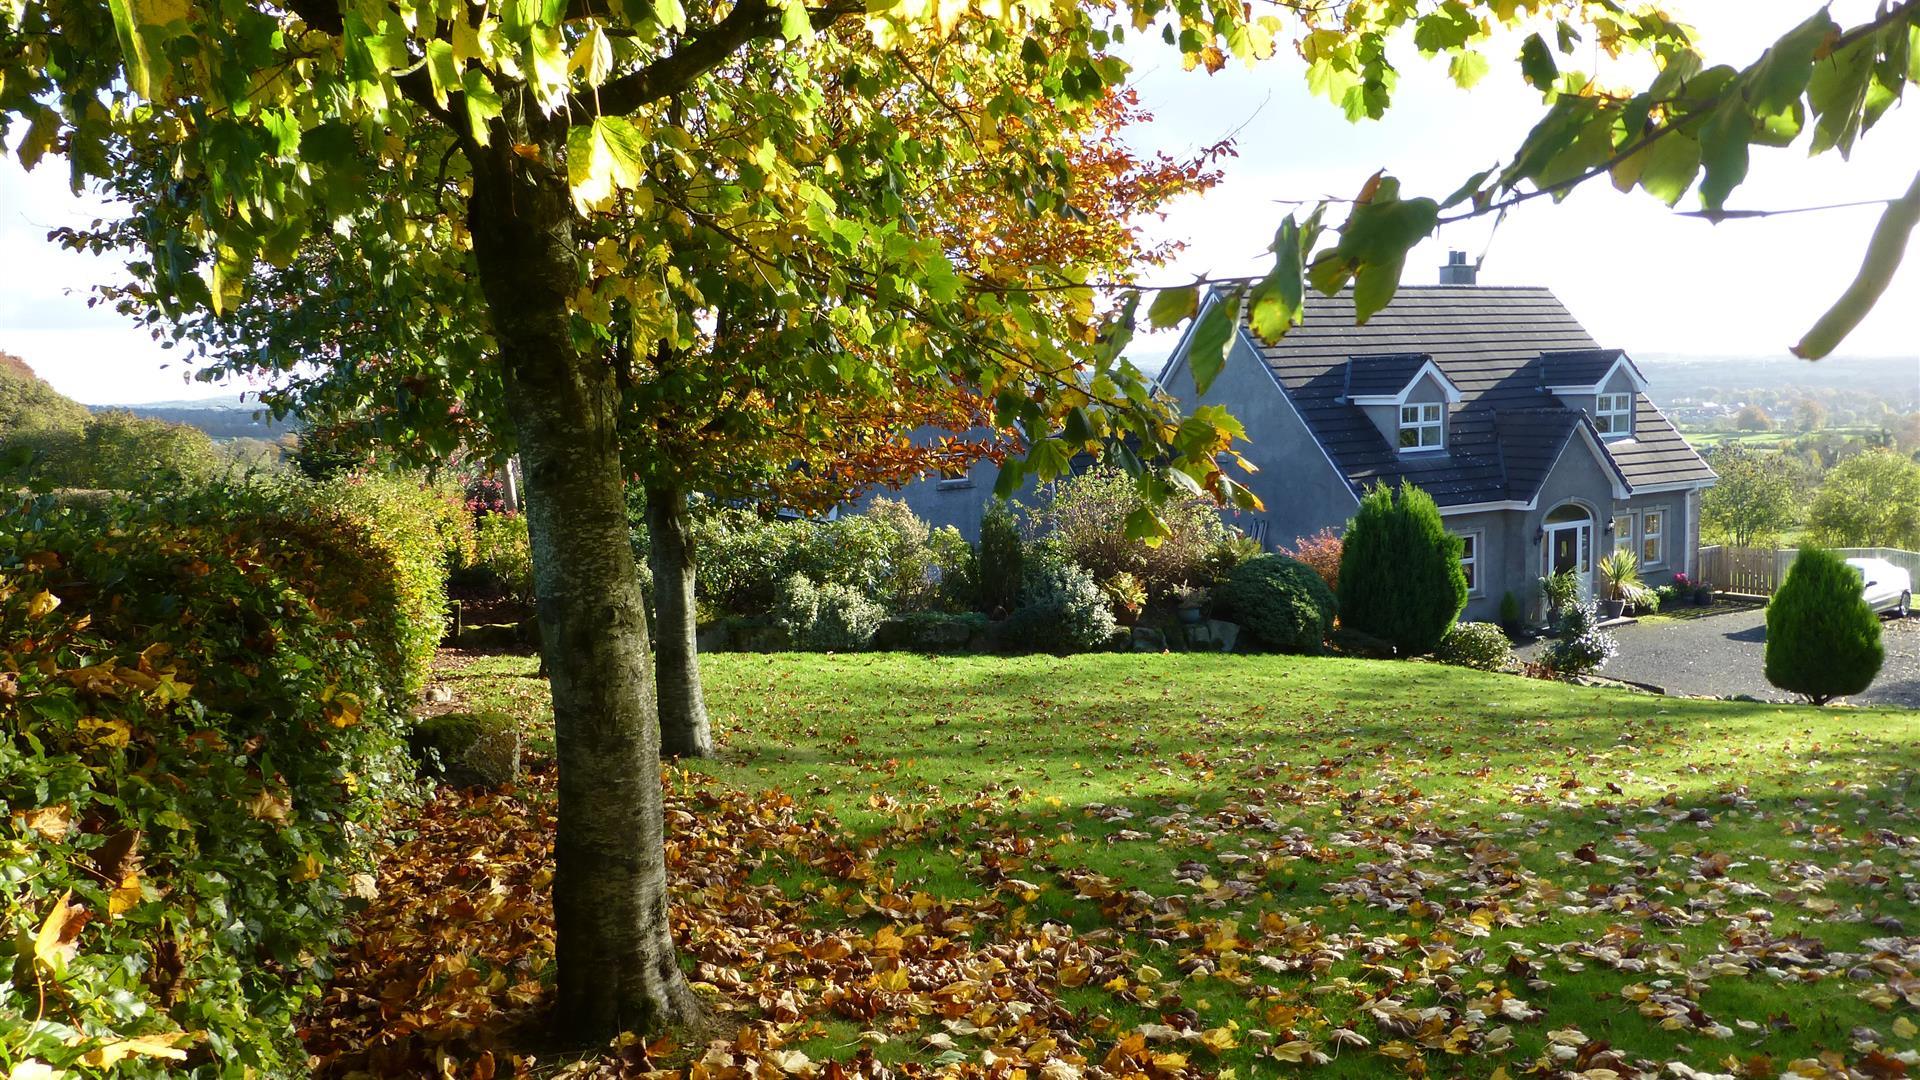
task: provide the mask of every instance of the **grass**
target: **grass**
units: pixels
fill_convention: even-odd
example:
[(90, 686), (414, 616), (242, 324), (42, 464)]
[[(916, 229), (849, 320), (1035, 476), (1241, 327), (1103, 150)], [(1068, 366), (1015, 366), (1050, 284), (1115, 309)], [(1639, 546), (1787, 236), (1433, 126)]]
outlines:
[[(1228, 1032), (1212, 1068), (1271, 1073), (1275, 1046), (1306, 1044), (1335, 1056), (1324, 1071), (1357, 1076), (1413, 1067), (1479, 1076), (1606, 1043), (1624, 1059), (1732, 1072), (1727, 1063), (1862, 1054), (1858, 1028), (1889, 1055), (1920, 1048), (1903, 1010), (1915, 957), (1885, 940), (1920, 931), (1920, 848), (1911, 800), (1920, 728), (1912, 712), (1699, 701), (1576, 687), (1425, 664), (1315, 658), (1125, 655), (1017, 659), (794, 655), (712, 655), (703, 665), (723, 757), (693, 766), (739, 791), (782, 790), (870, 846), (877, 888), (968, 898), (1017, 880), (1028, 926), (1052, 919), (1123, 943), (1135, 958), (1129, 986), (1069, 989), (1063, 1003), (1085, 1011), (1096, 1045), (1145, 1022)], [(486, 657), (461, 668), (451, 682), (466, 705), (508, 709), (543, 725), (544, 689), (527, 658)], [(756, 874), (791, 895), (830, 895), (814, 868), (774, 852)], [(849, 1053), (859, 1029), (833, 1022), (815, 1031), (815, 1057)], [(1151, 894), (1130, 912), (1094, 898), (1110, 886)], [(1473, 1052), (1449, 1057), (1449, 1031), (1471, 1033)], [(1333, 1039), (1345, 1028), (1370, 1044), (1341, 1050)], [(848, 917), (824, 902), (810, 909), (823, 923)], [(914, 1055), (911, 1039), (890, 1044), (891, 1056)]]

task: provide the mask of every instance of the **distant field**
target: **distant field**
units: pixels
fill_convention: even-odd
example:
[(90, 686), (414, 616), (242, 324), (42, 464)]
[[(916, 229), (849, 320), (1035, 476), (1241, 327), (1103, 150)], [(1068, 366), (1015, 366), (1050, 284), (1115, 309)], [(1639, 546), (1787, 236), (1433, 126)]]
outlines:
[[(1681, 434), (1695, 449), (1706, 450), (1728, 444), (1735, 444), (1752, 449), (1775, 449), (1805, 433), (1785, 431), (1702, 431), (1682, 429)], [(1843, 437), (1847, 436), (1877, 434), (1879, 429), (1867, 426), (1824, 428), (1824, 432)]]

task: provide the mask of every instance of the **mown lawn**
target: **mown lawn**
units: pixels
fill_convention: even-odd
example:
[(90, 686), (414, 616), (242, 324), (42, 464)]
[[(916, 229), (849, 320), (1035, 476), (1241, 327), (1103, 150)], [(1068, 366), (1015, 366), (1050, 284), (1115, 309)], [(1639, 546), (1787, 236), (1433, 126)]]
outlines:
[[(1920, 1044), (1911, 1016), (1920, 998), (1920, 836), (1908, 787), (1920, 754), (1915, 713), (1679, 700), (1488, 675), (1436, 665), (1328, 659), (1113, 655), (1023, 659), (792, 655), (708, 656), (704, 670), (724, 757), (693, 766), (718, 788), (766, 805), (784, 792), (853, 854), (827, 868), (804, 844), (757, 852), (752, 883), (793, 901), (809, 935), (855, 935), (856, 949), (926, 933), (956, 935), (978, 947), (1020, 940), (1052, 921), (1104, 950), (1089, 972), (1062, 960), (1048, 984), (1090, 1063), (1139, 1034), (1166, 1069), (1267, 1074), (1317, 1065), (1333, 1075), (1636, 1072), (1830, 1075), (1820, 1068), (1898, 1069)], [(797, 1015), (786, 1028), (811, 1059), (848, 1058), (866, 1046), (883, 1061), (973, 1061), (1013, 1036), (930, 994), (916, 1016), (850, 1010), (825, 978), (795, 980)], [(515, 710), (539, 737), (547, 715), (529, 658), (462, 658), (446, 675), (463, 704)]]

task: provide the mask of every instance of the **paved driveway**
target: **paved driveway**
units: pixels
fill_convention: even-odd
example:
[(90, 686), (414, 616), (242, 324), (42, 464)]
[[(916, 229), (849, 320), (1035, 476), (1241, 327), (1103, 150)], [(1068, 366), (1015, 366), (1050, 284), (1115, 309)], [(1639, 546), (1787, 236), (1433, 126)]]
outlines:
[[(1770, 686), (1762, 675), (1765, 628), (1763, 607), (1721, 607), (1705, 610), (1682, 609), (1675, 615), (1612, 628), (1620, 650), (1598, 675), (1657, 686), (1674, 693), (1726, 696), (1746, 695), (1765, 700), (1794, 700), (1794, 696)], [(1861, 704), (1887, 704), (1920, 708), (1920, 618), (1883, 621), (1886, 660), (1872, 687), (1849, 700)], [(1535, 642), (1516, 652), (1529, 659), (1544, 649), (1546, 642)]]

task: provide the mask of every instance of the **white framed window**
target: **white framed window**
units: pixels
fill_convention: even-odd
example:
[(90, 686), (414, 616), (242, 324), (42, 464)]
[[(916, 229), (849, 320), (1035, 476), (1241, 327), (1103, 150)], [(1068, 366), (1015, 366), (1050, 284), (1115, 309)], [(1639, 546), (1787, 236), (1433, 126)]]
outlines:
[(1640, 562), (1642, 566), (1656, 566), (1664, 562), (1665, 552), (1664, 538), (1666, 517), (1666, 509), (1648, 509), (1642, 516), (1642, 527), (1640, 545)]
[(1466, 579), (1470, 596), (1482, 595), (1478, 573), (1478, 566), (1483, 534), (1479, 532), (1458, 534), (1462, 542), (1460, 563)]
[(970, 489), (975, 486), (974, 481), (970, 474), (965, 471), (944, 473), (939, 480), (937, 490), (941, 491)]
[(1636, 514), (1632, 512), (1619, 512), (1612, 517), (1613, 531), (1613, 550), (1635, 551)]
[(1625, 437), (1632, 434), (1633, 394), (1629, 393), (1599, 394), (1596, 399), (1595, 423), (1599, 432), (1608, 437)]
[(1444, 444), (1444, 405), (1437, 403), (1406, 404), (1400, 407), (1398, 444), (1401, 453), (1441, 450)]

